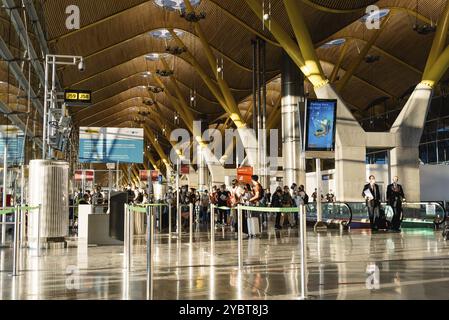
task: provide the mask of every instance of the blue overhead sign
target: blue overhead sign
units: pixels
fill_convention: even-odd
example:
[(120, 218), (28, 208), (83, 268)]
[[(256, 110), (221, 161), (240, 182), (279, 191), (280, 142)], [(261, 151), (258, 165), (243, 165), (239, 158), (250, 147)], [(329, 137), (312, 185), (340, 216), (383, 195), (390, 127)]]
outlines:
[(318, 100), (312, 99), (307, 102), (306, 136), (305, 151), (335, 151), (336, 122), (337, 106), (337, 100)]
[(143, 129), (133, 128), (107, 128), (85, 127), (80, 127), (79, 160), (80, 163), (143, 163), (144, 139), (144, 133)]
[(7, 156), (8, 166), (16, 166), (24, 164), (24, 149), (23, 151), (25, 137), (23, 132), (18, 128), (14, 126), (0, 126), (0, 161), (3, 165), (4, 160), (4, 156), (5, 144), (7, 145)]

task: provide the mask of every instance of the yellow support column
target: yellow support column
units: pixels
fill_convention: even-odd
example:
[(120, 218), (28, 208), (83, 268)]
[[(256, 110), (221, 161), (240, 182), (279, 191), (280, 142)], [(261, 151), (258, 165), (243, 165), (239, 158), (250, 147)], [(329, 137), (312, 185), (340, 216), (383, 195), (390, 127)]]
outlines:
[(341, 51), (339, 58), (337, 62), (334, 66), (333, 70), (329, 78), (330, 79), (330, 83), (334, 83), (336, 80), (343, 61), (349, 46), (349, 40), (347, 40), (344, 45)]
[[(217, 71), (218, 66), (216, 59), (199, 23), (197, 22), (194, 24), (196, 32), (203, 46), (204, 51), (213, 73), (216, 75), (216, 79), (219, 87), (222, 93), (227, 105), (230, 112), (230, 115), (233, 120), (238, 128), (243, 128), (247, 126), (242, 120), (242, 116), (235, 100), (228, 85), (220, 75)], [(185, 5), (188, 12), (195, 12), (189, 0), (184, 0)]]
[(300, 50), (304, 58), (305, 66), (310, 75), (306, 75), (315, 87), (319, 87), (327, 83), (328, 81), (325, 76), (321, 65), (315, 50), (309, 31), (299, 8), (297, 0), (284, 0), (284, 4), (296, 37)]
[(438, 26), (436, 32), (431, 49), (426, 65), (424, 73), (424, 78), (428, 77), (428, 73), (439, 57), (442, 53), (446, 45), (447, 37), (449, 26), (449, 2), (446, 2), (445, 7), (440, 18), (438, 22)]

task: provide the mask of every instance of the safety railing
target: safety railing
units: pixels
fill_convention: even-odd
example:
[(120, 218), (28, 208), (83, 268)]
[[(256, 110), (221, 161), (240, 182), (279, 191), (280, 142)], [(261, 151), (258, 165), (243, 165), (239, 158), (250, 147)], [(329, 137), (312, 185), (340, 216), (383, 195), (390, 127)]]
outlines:
[(20, 257), (20, 248), (22, 247), (23, 239), (23, 235), (24, 229), (20, 227), (25, 225), (25, 212), (38, 211), (37, 226), (38, 233), (37, 238), (37, 244), (38, 256), (40, 256), (40, 230), (41, 210), (41, 206), (18, 206), (12, 207), (0, 208), (0, 215), (14, 215), (14, 222), (0, 222), (0, 225), (14, 225), (13, 246), (13, 265), (12, 276), (18, 276), (20, 271), (19, 265)]
[[(401, 222), (406, 223), (428, 224), (432, 224), (437, 227), (444, 223), (447, 219), (447, 212), (441, 203), (437, 202), (404, 202), (402, 205), (402, 211)], [(352, 202), (348, 204), (352, 210), (354, 221), (368, 221), (369, 218), (365, 202)], [(381, 209), (387, 213), (392, 213), (393, 209), (386, 203), (381, 203)]]

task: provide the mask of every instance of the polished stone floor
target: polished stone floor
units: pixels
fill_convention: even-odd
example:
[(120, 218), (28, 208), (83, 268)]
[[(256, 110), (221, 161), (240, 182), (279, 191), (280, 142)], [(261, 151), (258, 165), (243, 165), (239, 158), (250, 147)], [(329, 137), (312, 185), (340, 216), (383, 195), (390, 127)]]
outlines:
[[(400, 233), (372, 233), (362, 230), (344, 232), (334, 231), (317, 235), (310, 229), (307, 236), (308, 265), (307, 282), (309, 299), (449, 299), (449, 242), (444, 241), (440, 233), (432, 230), (410, 230)], [(157, 236), (154, 259), (155, 265), (153, 298), (162, 300), (181, 299), (193, 300), (234, 299), (298, 299), (301, 295), (301, 273), (297, 230), (284, 230), (277, 232), (271, 231), (263, 235), (261, 239), (244, 239), (244, 269), (239, 273), (237, 266), (237, 241), (233, 232), (217, 232), (212, 252), (209, 234), (205, 232), (196, 232), (192, 244), (187, 234), (180, 240), (174, 237), (170, 240), (167, 235)], [(20, 276), (10, 277), (12, 266), (12, 249), (0, 249), (0, 300), (19, 299), (147, 299), (146, 248), (143, 238), (136, 237), (133, 252), (132, 271), (128, 274), (124, 269), (123, 246), (89, 247), (83, 245), (43, 252), (40, 258), (35, 250), (23, 249)]]

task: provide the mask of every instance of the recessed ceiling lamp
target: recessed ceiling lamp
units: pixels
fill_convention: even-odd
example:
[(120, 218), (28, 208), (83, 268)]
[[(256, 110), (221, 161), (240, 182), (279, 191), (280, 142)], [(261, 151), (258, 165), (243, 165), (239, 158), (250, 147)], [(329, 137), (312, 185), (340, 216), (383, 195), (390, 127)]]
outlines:
[(373, 22), (377, 22), (381, 20), (385, 17), (389, 15), (390, 11), (389, 9), (380, 9), (382, 10), (372, 12), (367, 14), (361, 18), (361, 22), (365, 23), (368, 21)]
[(325, 49), (333, 47), (337, 47), (343, 45), (345, 42), (346, 44), (346, 39), (342, 38), (340, 39), (338, 39), (332, 40), (322, 45), (320, 48)]
[[(149, 35), (153, 37), (158, 39), (171, 40), (172, 38), (172, 36), (169, 30), (164, 28), (160, 28), (162, 29), (157, 29), (149, 32)], [(183, 31), (179, 29), (173, 29), (174, 33), (179, 37), (181, 37), (184, 35), (184, 31)]]
[(144, 78), (147, 78), (151, 76), (151, 72), (143, 72), (142, 75)]
[[(156, 5), (170, 11), (180, 11), (185, 10), (185, 5), (184, 0), (156, 0), (154, 1)], [(198, 6), (201, 2), (201, 0), (189, 0), (192, 7), (194, 7)]]

